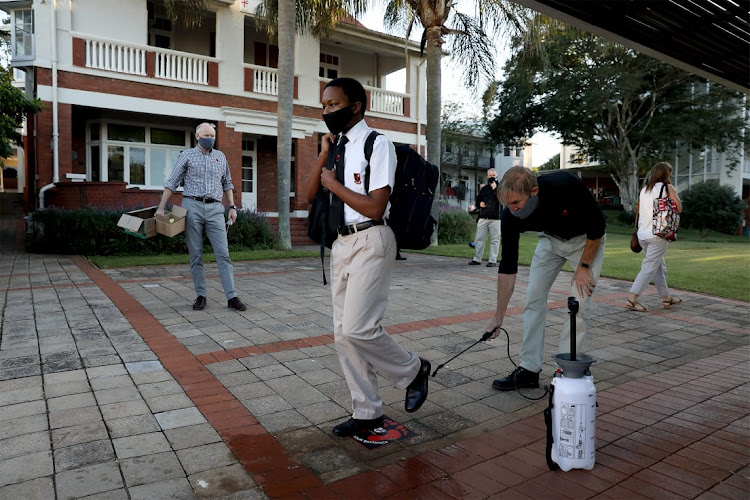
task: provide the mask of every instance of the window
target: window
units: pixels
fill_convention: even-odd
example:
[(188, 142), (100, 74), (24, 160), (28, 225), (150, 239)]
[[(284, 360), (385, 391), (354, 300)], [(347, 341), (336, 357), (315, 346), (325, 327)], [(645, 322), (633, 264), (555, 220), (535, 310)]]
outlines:
[(244, 193), (254, 193), (255, 168), (256, 148), (256, 142), (253, 136), (247, 134), (243, 134), (242, 139), (242, 158), (241, 162), (242, 182), (242, 187), (241, 191)]
[(168, 49), (172, 49), (172, 21), (168, 18), (156, 13), (154, 3), (152, 2), (147, 2), (148, 30), (148, 41), (149, 45), (160, 48)]
[(152, 188), (161, 188), (169, 174), (181, 151), (190, 146), (190, 132), (186, 129), (174, 129), (122, 123), (102, 122), (90, 122), (87, 128), (87, 162), (88, 178), (95, 182), (121, 181), (133, 186)]
[(15, 60), (29, 60), (34, 58), (34, 42), (33, 9), (20, 9), (13, 11), (12, 22), (13, 20), (12, 35), (12, 58)]
[(504, 151), (503, 155), (506, 157), (510, 157), (510, 147), (504, 147)]
[(338, 77), (339, 71), (339, 57), (331, 54), (327, 54), (320, 52), (319, 77), (333, 79)]
[(279, 50), (277, 45), (271, 45), (264, 42), (256, 42), (254, 44), (254, 65), (273, 68), (278, 68), (278, 58)]
[(518, 147), (516, 147), (515, 150), (515, 157), (517, 157), (517, 158), (522, 156), (522, 148)]

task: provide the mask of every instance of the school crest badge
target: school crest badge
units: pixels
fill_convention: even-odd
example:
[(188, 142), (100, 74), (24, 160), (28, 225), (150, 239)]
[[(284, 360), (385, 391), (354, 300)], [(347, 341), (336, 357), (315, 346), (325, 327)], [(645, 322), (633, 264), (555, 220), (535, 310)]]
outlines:
[(362, 183), (361, 174), (358, 172), (354, 172), (353, 175), (355, 184), (357, 184), (358, 185)]

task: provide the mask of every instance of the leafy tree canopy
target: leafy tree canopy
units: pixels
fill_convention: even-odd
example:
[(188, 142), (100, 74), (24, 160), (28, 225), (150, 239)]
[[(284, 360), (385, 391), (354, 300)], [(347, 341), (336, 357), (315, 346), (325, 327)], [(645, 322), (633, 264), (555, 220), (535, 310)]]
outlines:
[(29, 100), (24, 93), (12, 85), (12, 69), (0, 68), (0, 160), (12, 156), (14, 145), (22, 145), (22, 136), (18, 129), (22, 126), (24, 117), (29, 113), (37, 113), (41, 108), (41, 101), (37, 99)]
[(745, 204), (730, 186), (721, 186), (716, 179), (696, 184), (681, 194), (683, 209), (681, 216), (681, 224), (686, 227), (699, 229), (702, 236), (706, 236), (712, 229), (727, 234), (735, 234), (742, 221)]
[(539, 167), (538, 170), (541, 171), (555, 170), (560, 168), (560, 154), (558, 153), (552, 157)]
[(499, 84), (493, 105), (494, 116), (488, 129), (496, 142), (511, 143), (540, 131), (554, 131), (560, 135), (564, 144), (574, 145), (584, 154), (596, 159), (611, 172), (620, 189), (626, 208), (632, 209), (638, 190), (638, 169), (654, 162), (680, 143), (692, 148), (716, 147), (718, 151), (733, 151), (741, 141), (743, 119), (741, 94), (701, 79), (684, 71), (593, 35), (550, 23), (535, 23), (536, 39), (543, 49), (533, 52), (540, 57), (530, 57), (520, 37), (513, 42), (517, 52), (506, 64), (504, 81)]

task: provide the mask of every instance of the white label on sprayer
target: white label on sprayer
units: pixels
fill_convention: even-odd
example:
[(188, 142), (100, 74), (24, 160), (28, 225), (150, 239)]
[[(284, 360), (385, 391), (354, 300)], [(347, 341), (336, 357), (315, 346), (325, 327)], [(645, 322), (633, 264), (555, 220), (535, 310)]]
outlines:
[(559, 455), (561, 458), (578, 459), (585, 459), (585, 448), (586, 440), (584, 423), (586, 420), (586, 405), (582, 404), (563, 403), (561, 405), (561, 411), (559, 441)]

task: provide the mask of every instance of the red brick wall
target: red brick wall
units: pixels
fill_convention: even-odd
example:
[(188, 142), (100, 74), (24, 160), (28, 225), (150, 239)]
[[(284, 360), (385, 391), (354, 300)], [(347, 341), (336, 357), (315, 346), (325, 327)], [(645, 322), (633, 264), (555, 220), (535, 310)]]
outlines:
[[(59, 179), (62, 181), (66, 180), (66, 174), (72, 172), (72, 105), (62, 103), (58, 103), (58, 153)], [(50, 116), (51, 114), (51, 104), (50, 106)]]
[(308, 204), (305, 198), (305, 186), (310, 175), (313, 171), (317, 162), (318, 151), (317, 148), (318, 134), (316, 133), (304, 139), (297, 139), (296, 160), (296, 192), (294, 210), (308, 210)]
[[(158, 205), (162, 192), (161, 190), (125, 189), (125, 182), (61, 182), (45, 193), (45, 204), (47, 208), (53, 207), (71, 209), (76, 209), (94, 207), (98, 208), (125, 209)], [(174, 195), (171, 201), (175, 204), (181, 204), (182, 195)]]
[[(319, 244), (310, 239), (307, 235), (307, 218), (290, 218), (290, 233), (292, 245), (317, 245)], [(275, 233), (278, 234), (278, 218), (269, 218), (269, 221)]]
[[(278, 212), (278, 191), (276, 137), (263, 136), (258, 138), (257, 143), (257, 210), (261, 212)], [(258, 189), (259, 185), (263, 189)]]
[(225, 122), (221, 122), (217, 124), (217, 134), (216, 147), (226, 156), (230, 169), (231, 176), (234, 187), (234, 201), (237, 206), (241, 206), (241, 192), (242, 186), (241, 182), (242, 178), (241, 168), (242, 152), (242, 134), (234, 131), (234, 129), (227, 127)]

